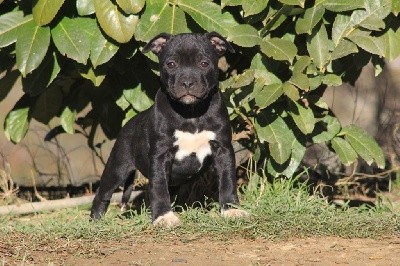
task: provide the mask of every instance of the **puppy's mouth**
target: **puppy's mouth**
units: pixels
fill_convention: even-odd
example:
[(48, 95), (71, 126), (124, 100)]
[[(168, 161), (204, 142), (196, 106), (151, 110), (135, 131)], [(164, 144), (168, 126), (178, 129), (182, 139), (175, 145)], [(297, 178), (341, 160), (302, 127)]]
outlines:
[(180, 102), (184, 104), (190, 105), (191, 104), (197, 103), (197, 102), (201, 99), (195, 96), (190, 94), (187, 94), (182, 96), (177, 100)]

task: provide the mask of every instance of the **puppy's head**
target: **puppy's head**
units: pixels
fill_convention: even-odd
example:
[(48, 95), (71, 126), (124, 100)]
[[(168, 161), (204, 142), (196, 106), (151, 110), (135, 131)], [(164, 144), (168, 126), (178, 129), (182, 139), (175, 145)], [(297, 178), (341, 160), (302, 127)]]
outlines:
[(143, 52), (151, 51), (158, 56), (160, 65), (160, 78), (170, 98), (183, 104), (195, 104), (205, 99), (209, 94), (218, 84), (218, 60), (226, 51), (235, 52), (232, 47), (222, 36), (214, 32), (203, 34), (184, 34), (172, 35), (164, 33), (160, 34), (155, 37), (147, 44), (143, 47)]

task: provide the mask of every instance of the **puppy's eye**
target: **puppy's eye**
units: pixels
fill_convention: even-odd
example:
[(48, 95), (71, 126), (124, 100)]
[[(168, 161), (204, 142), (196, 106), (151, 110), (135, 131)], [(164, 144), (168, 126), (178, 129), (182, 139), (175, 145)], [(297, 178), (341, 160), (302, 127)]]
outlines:
[(171, 61), (172, 62), (168, 62), (167, 65), (168, 68), (172, 69), (176, 67), (176, 63)]
[(205, 61), (202, 61), (200, 64), (201, 67), (205, 68), (209, 66), (209, 63)]

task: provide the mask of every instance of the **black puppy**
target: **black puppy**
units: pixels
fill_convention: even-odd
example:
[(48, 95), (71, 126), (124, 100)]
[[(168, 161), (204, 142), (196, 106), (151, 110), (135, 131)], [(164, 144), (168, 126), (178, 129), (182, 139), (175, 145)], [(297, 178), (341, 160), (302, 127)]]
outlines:
[[(149, 197), (154, 225), (173, 226), (180, 224), (179, 218), (172, 212), (168, 186), (177, 185), (194, 176), (207, 167), (212, 167), (219, 181), (219, 200), (222, 215), (226, 217), (236, 217), (248, 215), (245, 211), (232, 208), (239, 204), (236, 188), (235, 163), (234, 153), (231, 141), (231, 129), (227, 110), (218, 88), (218, 60), (226, 51), (235, 52), (230, 44), (219, 34), (214, 32), (203, 34), (180, 34), (175, 36), (163, 33), (155, 37), (143, 48), (143, 52), (153, 51), (159, 59), (162, 88), (157, 92), (154, 105), (136, 116), (123, 127), (115, 143), (100, 181), (100, 185), (93, 202), (91, 217), (97, 219), (104, 215), (114, 190), (129, 178), (131, 180), (135, 170), (139, 170), (144, 176), (149, 177)], [(130, 188), (123, 196), (125, 202), (129, 198)]]

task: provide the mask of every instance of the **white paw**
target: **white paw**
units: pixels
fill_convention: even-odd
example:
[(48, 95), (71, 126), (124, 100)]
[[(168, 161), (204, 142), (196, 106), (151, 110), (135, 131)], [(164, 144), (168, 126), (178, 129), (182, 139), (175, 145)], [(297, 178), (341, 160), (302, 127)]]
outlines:
[(245, 217), (249, 216), (249, 213), (246, 211), (238, 209), (233, 209), (233, 208), (231, 209), (221, 210), (221, 216), (227, 218), (234, 218)]
[(178, 217), (171, 211), (163, 215), (158, 217), (153, 223), (154, 226), (160, 226), (168, 228), (179, 226), (181, 223)]

